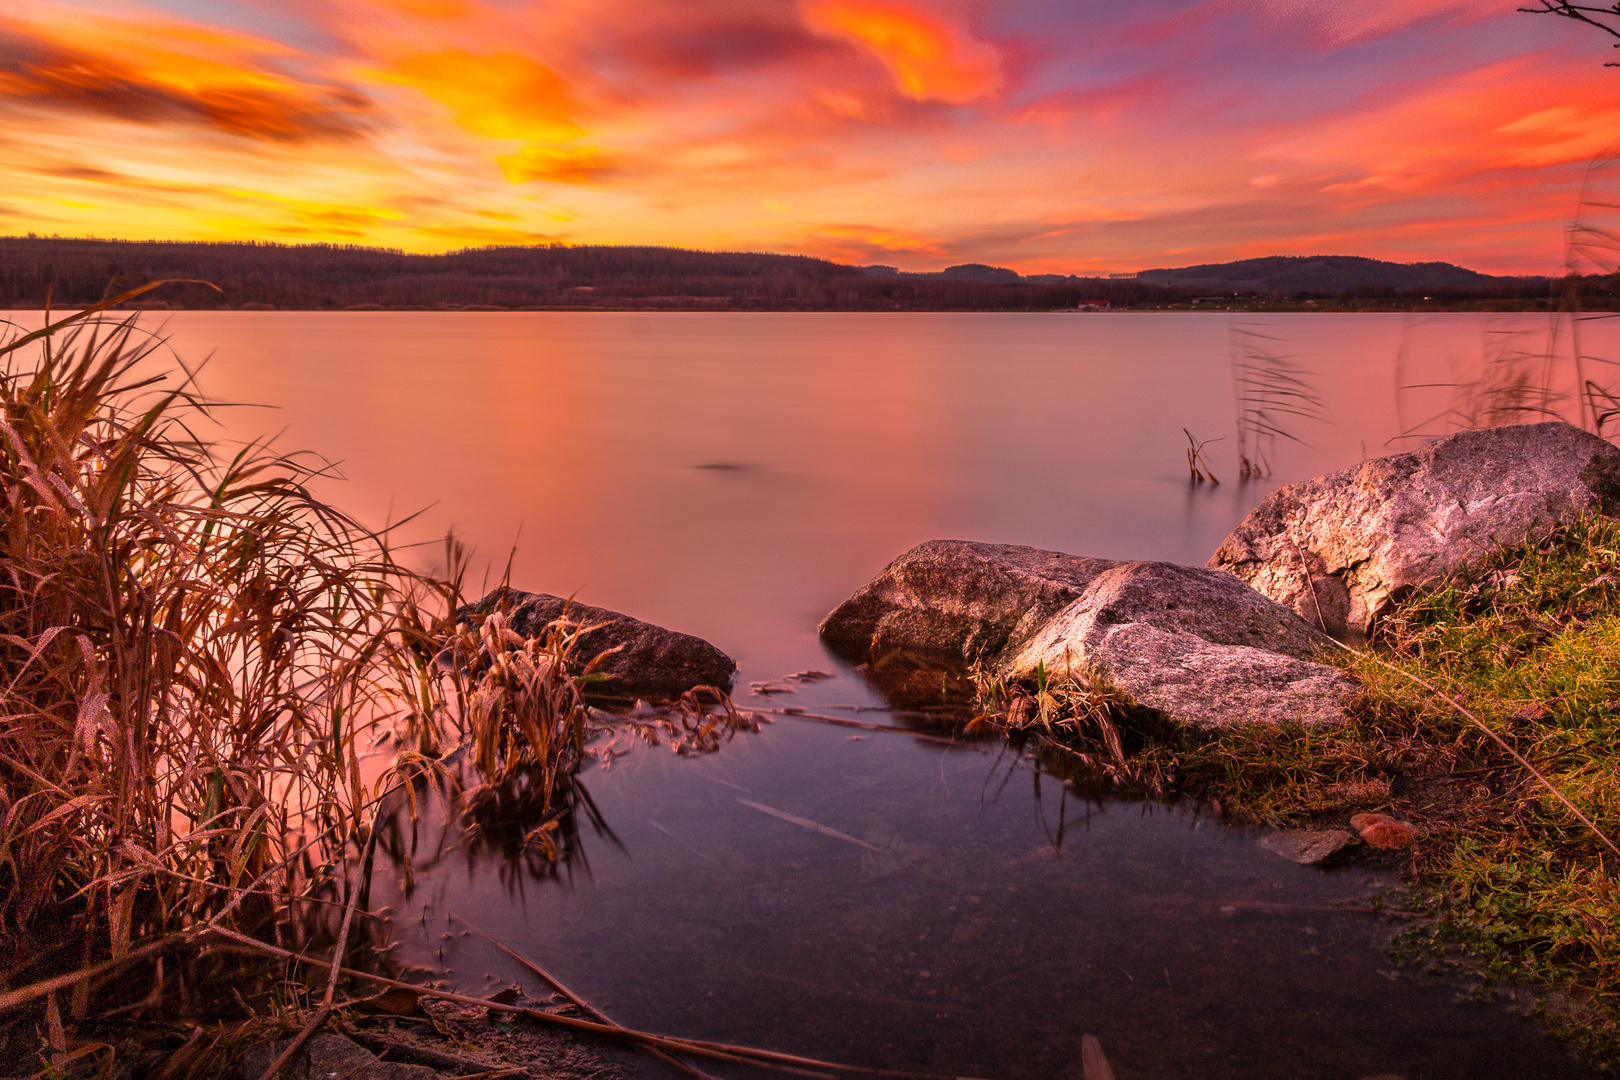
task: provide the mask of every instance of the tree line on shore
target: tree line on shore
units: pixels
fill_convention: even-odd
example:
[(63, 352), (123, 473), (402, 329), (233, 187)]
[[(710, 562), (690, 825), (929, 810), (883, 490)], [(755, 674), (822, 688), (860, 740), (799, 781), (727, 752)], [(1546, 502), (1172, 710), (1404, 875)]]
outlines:
[[(1210, 299), (1208, 287), (1127, 278), (1055, 277), (1009, 281), (965, 280), (946, 275), (879, 273), (806, 256), (622, 246), (540, 246), (479, 248), (432, 255), (346, 245), (245, 242), (120, 241), (29, 236), (0, 238), (0, 308), (81, 307), (114, 292), (162, 279), (187, 278), (212, 283), (169, 286), (155, 297), (161, 306), (202, 309), (277, 308), (310, 310), (358, 308), (550, 308), (774, 310), (912, 310), (1061, 309), (1092, 303), (1116, 308), (1183, 305)], [(1508, 301), (1523, 305), (1547, 298), (1545, 278), (1491, 278), (1476, 287), (1420, 290), (1422, 297), (1390, 286), (1368, 285), (1333, 292), (1303, 291), (1247, 299), (1418, 302)]]

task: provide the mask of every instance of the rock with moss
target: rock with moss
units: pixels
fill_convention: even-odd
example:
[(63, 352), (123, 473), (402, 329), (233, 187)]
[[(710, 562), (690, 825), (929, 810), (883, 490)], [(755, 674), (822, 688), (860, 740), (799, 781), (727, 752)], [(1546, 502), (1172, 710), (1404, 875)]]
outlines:
[(1124, 705), (1190, 727), (1213, 730), (1251, 723), (1341, 722), (1351, 684), (1341, 672), (1314, 659), (1332, 643), (1292, 612), (1221, 571), (1155, 562), (1116, 562), (1016, 546), (933, 540), (905, 553), (826, 618), (821, 627), (822, 639), (839, 655), (868, 662), (896, 649), (983, 663), (1003, 677), (1017, 681), (1076, 681), (1109, 694)]
[(1328, 475), (1282, 487), (1268, 497), (1220, 545), (1208, 565), (1231, 572), (1337, 638), (1354, 639), (1367, 635), (1380, 615), (1411, 590), (1435, 584), (1505, 546), (1539, 538), (1585, 511), (1620, 508), (1620, 451), (1605, 440), (1562, 422), (1544, 422), (1461, 432), (1414, 451), (1372, 460)]
[(710, 642), (695, 636), (671, 630), (616, 612), (549, 595), (502, 587), (463, 611), (482, 614), (505, 609), (509, 627), (524, 637), (540, 637), (556, 621), (564, 619), (573, 627), (586, 630), (577, 639), (575, 653), (581, 665), (607, 652), (594, 671), (599, 678), (586, 685), (591, 694), (626, 698), (675, 699), (696, 686), (730, 689), (737, 663)]

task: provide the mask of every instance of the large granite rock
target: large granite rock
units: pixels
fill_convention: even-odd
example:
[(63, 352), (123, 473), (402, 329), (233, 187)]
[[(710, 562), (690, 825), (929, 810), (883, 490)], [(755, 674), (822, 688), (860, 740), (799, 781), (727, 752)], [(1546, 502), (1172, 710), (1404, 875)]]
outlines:
[(1277, 489), (1221, 543), (1208, 565), (1229, 571), (1338, 638), (1366, 636), (1379, 614), (1411, 589), (1434, 584), (1500, 546), (1543, 536), (1559, 523), (1585, 510), (1620, 508), (1620, 451), (1604, 440), (1560, 421), (1461, 432), (1412, 452), (1376, 459), (1328, 475)]
[(825, 619), (820, 629), (825, 642), (840, 655), (866, 662), (894, 649), (915, 650), (984, 662), (1011, 679), (1074, 678), (1109, 692), (1127, 704), (1200, 729), (1218, 729), (1246, 723), (1342, 721), (1350, 682), (1341, 672), (1311, 659), (1332, 643), (1290, 611), (1225, 572), (1150, 562), (1114, 562), (1014, 546), (933, 540), (905, 553)]
[(634, 698), (676, 698), (696, 686), (730, 687), (736, 668), (735, 661), (706, 640), (660, 627), (613, 611), (574, 602), (552, 595), (505, 588), (495, 590), (468, 609), (481, 615), (506, 606), (510, 628), (524, 637), (540, 637), (551, 623), (565, 616), (574, 625), (594, 627), (579, 637), (576, 655), (586, 661), (607, 650), (616, 650), (595, 669), (602, 679), (589, 685), (591, 693)]
[(1121, 563), (1099, 575), (1076, 600), (1053, 617), (1017, 653), (1004, 658), (1000, 669), (1011, 678), (1028, 681), (1038, 672), (1076, 679), (1106, 690), (1128, 703), (1188, 726), (1211, 730), (1249, 723), (1330, 723), (1345, 720), (1344, 703), (1352, 685), (1341, 671), (1313, 660), (1332, 644), (1299, 617), (1224, 572), (1153, 562)]

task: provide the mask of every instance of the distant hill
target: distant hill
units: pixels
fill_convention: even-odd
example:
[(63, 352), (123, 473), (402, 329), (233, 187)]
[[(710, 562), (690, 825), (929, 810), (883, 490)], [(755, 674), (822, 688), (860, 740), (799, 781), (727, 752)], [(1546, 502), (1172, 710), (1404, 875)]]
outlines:
[(1047, 310), (1101, 305), (1114, 308), (1188, 306), (1207, 293), (1251, 292), (1291, 299), (1301, 294), (1363, 306), (1369, 298), (1386, 305), (1490, 298), (1532, 303), (1547, 297), (1547, 279), (1491, 277), (1445, 263), (1399, 264), (1345, 256), (1283, 257), (1143, 272), (1133, 277), (1103, 278), (1050, 274), (1022, 277), (1010, 269), (971, 262), (931, 273), (909, 273), (890, 266), (851, 266), (806, 256), (625, 246), (499, 246), (428, 255), (346, 245), (225, 242), (122, 241), (30, 236), (0, 238), (0, 308), (25, 308), (83, 306), (113, 293), (160, 279), (200, 279), (218, 286), (172, 285), (144, 297), (145, 306), (210, 309), (299, 309), (900, 310)]
[(1405, 294), (1426, 290), (1476, 292), (1533, 279), (1490, 276), (1445, 262), (1403, 264), (1353, 256), (1276, 256), (1216, 264), (1206, 264), (1182, 268), (1142, 270), (1135, 279), (1156, 284), (1228, 292), (1344, 294), (1371, 288)]

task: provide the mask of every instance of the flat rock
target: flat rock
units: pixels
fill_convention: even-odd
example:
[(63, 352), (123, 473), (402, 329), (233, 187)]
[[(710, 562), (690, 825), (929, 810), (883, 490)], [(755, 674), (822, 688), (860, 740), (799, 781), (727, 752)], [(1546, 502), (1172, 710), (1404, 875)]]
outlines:
[[(423, 1066), (379, 1060), (376, 1055), (348, 1039), (333, 1034), (317, 1034), (310, 1037), (303, 1048), (278, 1074), (278, 1080), (411, 1080), (438, 1080), (440, 1073)], [(244, 1080), (258, 1080), (292, 1041), (284, 1040), (277, 1043), (250, 1047), (244, 1052), (241, 1063), (241, 1074)]]
[(1351, 683), (1341, 671), (1313, 660), (1332, 643), (1293, 613), (1226, 572), (1154, 562), (1113, 562), (1013, 546), (932, 540), (902, 556), (825, 619), (820, 630), (829, 647), (851, 659), (870, 660), (892, 649), (910, 649), (983, 661), (1010, 679), (1072, 678), (1105, 690), (1126, 703), (1183, 725), (1212, 730), (1250, 723), (1341, 722)]
[(1325, 861), (1345, 848), (1358, 842), (1353, 835), (1343, 830), (1285, 830), (1266, 834), (1258, 841), (1261, 847), (1293, 862), (1303, 865), (1315, 865)]
[(1557, 421), (1461, 432), (1414, 451), (1375, 460), (1273, 491), (1220, 545), (1208, 565), (1231, 572), (1338, 638), (1357, 638), (1369, 633), (1378, 616), (1412, 589), (1434, 585), (1502, 546), (1539, 538), (1582, 511), (1620, 508), (1620, 450), (1597, 436)]
[(594, 628), (579, 637), (576, 655), (586, 661), (607, 649), (618, 649), (595, 669), (604, 678), (590, 685), (590, 692), (630, 698), (676, 698), (698, 685), (729, 689), (737, 667), (734, 660), (704, 639), (660, 627), (617, 612), (570, 601), (554, 595), (499, 588), (470, 607), (471, 612), (486, 613), (508, 604), (510, 628), (526, 637), (537, 637), (564, 614), (571, 623)]

